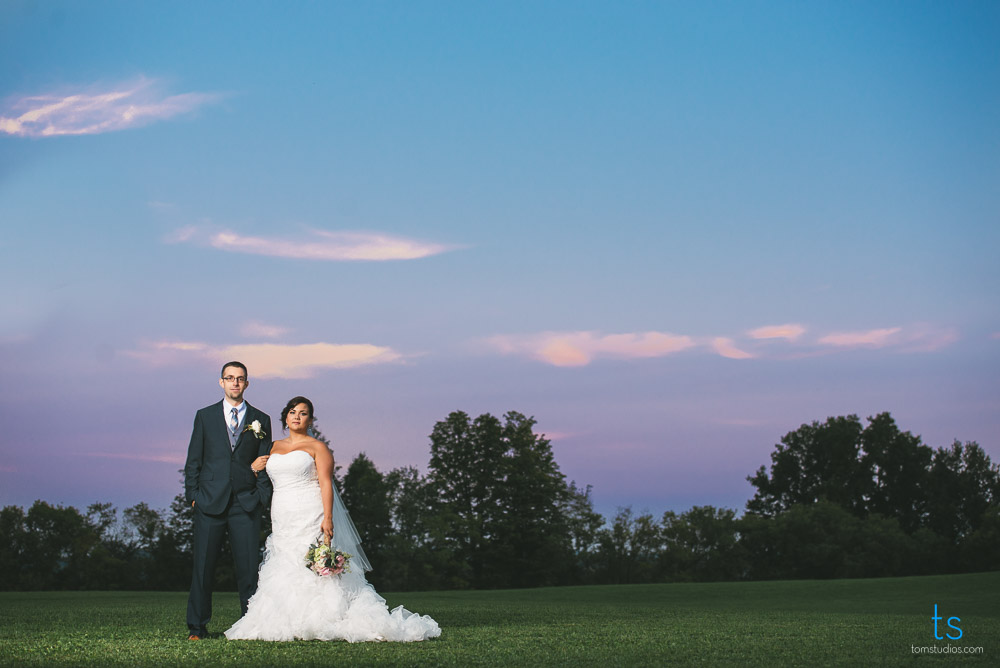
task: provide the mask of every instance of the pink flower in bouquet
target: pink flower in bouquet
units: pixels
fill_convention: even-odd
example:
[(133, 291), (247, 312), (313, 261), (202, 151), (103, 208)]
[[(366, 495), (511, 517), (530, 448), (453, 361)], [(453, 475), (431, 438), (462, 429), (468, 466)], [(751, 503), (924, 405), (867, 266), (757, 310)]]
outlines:
[(321, 576), (325, 576), (329, 575), (334, 574), (332, 570), (330, 568), (326, 567), (322, 567), (317, 573)]

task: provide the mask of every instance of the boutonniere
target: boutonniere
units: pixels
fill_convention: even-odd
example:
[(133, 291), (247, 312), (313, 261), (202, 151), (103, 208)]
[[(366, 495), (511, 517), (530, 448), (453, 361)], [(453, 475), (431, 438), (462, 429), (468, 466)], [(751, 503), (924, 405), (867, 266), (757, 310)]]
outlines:
[(266, 432), (263, 429), (261, 424), (259, 420), (254, 420), (252, 423), (245, 427), (244, 432), (251, 431), (258, 439), (262, 439), (266, 436)]

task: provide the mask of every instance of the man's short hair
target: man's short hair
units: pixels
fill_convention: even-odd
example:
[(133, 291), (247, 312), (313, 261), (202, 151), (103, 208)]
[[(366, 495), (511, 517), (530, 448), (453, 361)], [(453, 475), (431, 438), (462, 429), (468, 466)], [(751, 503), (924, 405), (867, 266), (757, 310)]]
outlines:
[(244, 377), (248, 379), (248, 372), (246, 366), (242, 363), (238, 361), (230, 361), (223, 365), (222, 369), (220, 373), (220, 377), (225, 377), (225, 369), (229, 367), (237, 367), (242, 369)]

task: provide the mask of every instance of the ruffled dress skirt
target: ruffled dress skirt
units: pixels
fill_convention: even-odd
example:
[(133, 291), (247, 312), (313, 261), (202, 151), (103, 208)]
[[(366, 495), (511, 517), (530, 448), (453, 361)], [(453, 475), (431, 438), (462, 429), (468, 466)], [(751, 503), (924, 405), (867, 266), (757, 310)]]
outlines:
[[(274, 454), (268, 462), (268, 472), (275, 484), (271, 513), (273, 532), (267, 539), (256, 592), (250, 600), (247, 614), (225, 632), (226, 638), (278, 641), (304, 640), (389, 641), (420, 641), (441, 635), (439, 624), (429, 616), (412, 613), (400, 606), (389, 611), (384, 600), (366, 580), (360, 566), (338, 576), (319, 576), (305, 566), (304, 557), (309, 547), (321, 533), (319, 529), (323, 514), (322, 504), (311, 456), (291, 458), (296, 451), (277, 459)], [(304, 466), (306, 458), (312, 466), (312, 477)]]

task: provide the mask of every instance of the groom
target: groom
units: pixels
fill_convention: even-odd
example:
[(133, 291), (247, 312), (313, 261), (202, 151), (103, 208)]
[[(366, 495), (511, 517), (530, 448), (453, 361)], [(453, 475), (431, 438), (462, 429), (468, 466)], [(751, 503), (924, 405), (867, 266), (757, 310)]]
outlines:
[(246, 366), (236, 360), (224, 365), (219, 382), (224, 391), (224, 400), (199, 410), (196, 415), (184, 470), (186, 499), (194, 508), (193, 531), (194, 566), (187, 610), (188, 639), (197, 640), (207, 636), (206, 627), (212, 614), (212, 588), (215, 566), (225, 534), (228, 529), (235, 566), (242, 613), (246, 614), (249, 598), (256, 592), (259, 561), (259, 538), (262, 511), (270, 502), (273, 487), (265, 471), (254, 473), (250, 464), (259, 456), (269, 454), (272, 444), (270, 417), (244, 401), (243, 395), (249, 383)]

